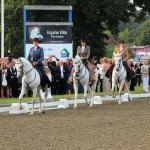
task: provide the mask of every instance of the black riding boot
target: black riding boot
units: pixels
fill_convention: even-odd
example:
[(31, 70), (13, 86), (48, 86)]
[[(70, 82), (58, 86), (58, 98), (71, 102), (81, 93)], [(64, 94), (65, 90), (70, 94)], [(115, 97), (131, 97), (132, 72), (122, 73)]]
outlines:
[(127, 73), (127, 77), (126, 77), (128, 82), (130, 82), (131, 78), (131, 71), (126, 61), (123, 61), (123, 64), (125, 68)]

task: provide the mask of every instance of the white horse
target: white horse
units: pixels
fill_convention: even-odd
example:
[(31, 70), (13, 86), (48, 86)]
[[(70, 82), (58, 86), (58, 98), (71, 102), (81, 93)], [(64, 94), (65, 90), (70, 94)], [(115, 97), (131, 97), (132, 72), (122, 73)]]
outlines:
[[(77, 106), (77, 104), (78, 90), (79, 86), (82, 86), (84, 89), (84, 97), (87, 103), (88, 103), (87, 98), (87, 91), (89, 91), (89, 99), (91, 99), (90, 107), (94, 106), (93, 105), (93, 100), (95, 92), (95, 88), (96, 88), (97, 81), (92, 84), (90, 88), (89, 83), (89, 72), (87, 68), (86, 69), (85, 65), (83, 65), (81, 58), (77, 55), (74, 60), (73, 65), (74, 63), (74, 70), (75, 70), (73, 74), (73, 83), (75, 84), (73, 84), (75, 92), (75, 101), (74, 108), (78, 107)], [(98, 76), (97, 70), (96, 72), (97, 76)]]
[[(22, 99), (27, 89), (29, 89), (33, 91), (33, 97), (32, 99), (33, 103), (32, 110), (30, 114), (33, 114), (34, 112), (34, 105), (36, 98), (37, 94), (38, 95), (40, 102), (40, 104), (39, 113), (44, 112), (45, 101), (46, 101), (48, 93), (48, 87), (46, 84), (45, 97), (43, 101), (41, 95), (40, 91), (41, 89), (40, 82), (41, 82), (39, 73), (38, 72), (26, 58), (20, 57), (22, 58), (17, 59), (15, 66), (16, 66), (17, 72), (17, 77), (20, 78), (22, 77), (22, 86), (21, 93), (19, 97), (20, 103), (20, 109), (22, 109), (21, 102)], [(22, 76), (23, 74), (23, 78)]]
[(127, 73), (125, 67), (123, 66), (122, 59), (122, 53), (119, 53), (115, 54), (114, 52), (113, 56), (114, 54), (114, 60), (115, 60), (114, 64), (115, 64), (112, 75), (112, 92), (113, 98), (115, 98), (114, 91), (115, 85), (118, 85), (119, 93), (119, 100), (118, 104), (121, 104), (122, 103), (121, 94), (123, 93), (121, 93), (125, 82), (126, 83), (127, 83), (128, 98), (129, 102), (131, 100), (129, 94), (129, 83), (126, 79)]

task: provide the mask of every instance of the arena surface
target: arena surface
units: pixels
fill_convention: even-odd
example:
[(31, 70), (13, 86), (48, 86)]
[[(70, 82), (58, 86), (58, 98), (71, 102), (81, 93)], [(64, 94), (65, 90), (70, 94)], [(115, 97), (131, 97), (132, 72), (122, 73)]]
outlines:
[(137, 100), (130, 103), (123, 103), (122, 105), (118, 105), (117, 102), (106, 102), (102, 105), (96, 105), (90, 110), (86, 104), (80, 104), (78, 108), (74, 111), (71, 106), (69, 109), (59, 110), (54, 110), (48, 111), (44, 114), (39, 114), (35, 113), (34, 116), (29, 116), (28, 114), (18, 115), (10, 115), (7, 113), (0, 113), (0, 150), (146, 150), (150, 149), (150, 100)]

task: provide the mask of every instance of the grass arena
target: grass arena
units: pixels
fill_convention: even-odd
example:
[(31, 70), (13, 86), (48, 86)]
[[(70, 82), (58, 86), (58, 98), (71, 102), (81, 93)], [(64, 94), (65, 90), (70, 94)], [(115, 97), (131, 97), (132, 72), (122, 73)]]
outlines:
[(149, 143), (150, 135), (150, 103), (149, 98), (145, 99), (133, 100), (133, 102), (125, 102), (120, 105), (117, 104), (117, 101), (107, 101), (102, 104), (104, 105), (94, 105), (93, 108), (89, 108), (86, 104), (79, 104), (77, 109), (73, 109), (73, 105), (69, 108), (65, 109), (47, 110), (45, 114), (37, 114), (37, 111), (33, 116), (29, 116), (29, 114), (11, 115), (7, 113), (0, 113), (0, 144), (0, 149), (5, 150), (40, 150), (44, 149), (47, 150), (148, 150), (150, 146), (150, 141)]

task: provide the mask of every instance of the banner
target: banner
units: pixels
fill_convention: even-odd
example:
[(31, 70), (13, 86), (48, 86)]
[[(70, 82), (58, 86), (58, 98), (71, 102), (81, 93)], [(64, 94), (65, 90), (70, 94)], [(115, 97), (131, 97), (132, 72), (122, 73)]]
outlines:
[(48, 58), (49, 55), (56, 55), (57, 58), (61, 59), (72, 58), (73, 54), (72, 39), (72, 25), (38, 25), (34, 26), (28, 25), (26, 27), (27, 31), (26, 36), (26, 46), (25, 57), (28, 57), (29, 51), (32, 46), (33, 48), (33, 44), (32, 42), (35, 37), (39, 38), (39, 46), (41, 46), (44, 50), (44, 57), (47, 58)]

